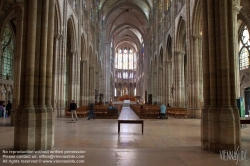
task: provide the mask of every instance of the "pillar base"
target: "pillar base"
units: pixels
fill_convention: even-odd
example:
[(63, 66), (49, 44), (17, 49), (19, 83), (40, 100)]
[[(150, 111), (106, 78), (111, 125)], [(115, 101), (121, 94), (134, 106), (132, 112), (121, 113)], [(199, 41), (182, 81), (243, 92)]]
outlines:
[(39, 106), (35, 106), (36, 114), (35, 112), (36, 120), (36, 146), (35, 150), (47, 150), (47, 110), (46, 105), (37, 105)]
[(201, 109), (189, 108), (187, 109), (189, 113), (188, 118), (194, 118), (201, 119)]
[(54, 148), (54, 121), (55, 117), (53, 108), (51, 107), (53, 106), (48, 106), (47, 109), (47, 149), (49, 150)]
[(15, 123), (16, 120), (15, 117), (16, 119), (15, 115), (16, 117), (15, 111), (12, 111), (11, 114), (10, 119), (11, 117), (11, 126), (15, 126), (16, 121)]
[(36, 127), (35, 118), (36, 120), (35, 113), (35, 108), (32, 106), (19, 106), (16, 113), (16, 121), (14, 135), (14, 150), (35, 150), (35, 131)]

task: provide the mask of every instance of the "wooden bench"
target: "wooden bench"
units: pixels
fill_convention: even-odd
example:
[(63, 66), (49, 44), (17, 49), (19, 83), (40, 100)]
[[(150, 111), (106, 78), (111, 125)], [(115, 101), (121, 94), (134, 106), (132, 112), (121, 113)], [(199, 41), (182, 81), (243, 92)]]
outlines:
[[(86, 117), (87, 116), (89, 111), (88, 106), (81, 106), (77, 108), (76, 113), (77, 111), (77, 116), (80, 117)], [(69, 110), (69, 107), (66, 107), (65, 110), (65, 116), (67, 117), (71, 117), (71, 112), (67, 111)]]
[(142, 134), (143, 136), (144, 123), (144, 119), (118, 119), (118, 134), (120, 134), (120, 125), (121, 123), (136, 124), (141, 124), (142, 126)]
[[(95, 118), (112, 119), (117, 119), (119, 116), (120, 110), (121, 112), (122, 105), (115, 105), (115, 106), (118, 110), (118, 114), (117, 111), (108, 111), (108, 106), (106, 105), (95, 105), (93, 108), (95, 116)], [(80, 117), (87, 117), (89, 112), (89, 106), (81, 106), (77, 108), (76, 113), (77, 111), (77, 116)], [(68, 111), (69, 107), (66, 107), (65, 112), (65, 116), (67, 117), (71, 117), (71, 112)]]
[(250, 124), (250, 117), (246, 118), (240, 118), (240, 124)]
[(171, 107), (167, 107), (167, 112), (169, 117), (180, 118), (180, 117), (185, 118), (187, 118), (190, 113), (189, 112), (186, 108)]
[(134, 105), (130, 105), (130, 108), (136, 113), (138, 117), (145, 119), (155, 119), (159, 116), (160, 112), (160, 107), (158, 106), (147, 105), (143, 105), (143, 109), (141, 109), (141, 105), (135, 104)]

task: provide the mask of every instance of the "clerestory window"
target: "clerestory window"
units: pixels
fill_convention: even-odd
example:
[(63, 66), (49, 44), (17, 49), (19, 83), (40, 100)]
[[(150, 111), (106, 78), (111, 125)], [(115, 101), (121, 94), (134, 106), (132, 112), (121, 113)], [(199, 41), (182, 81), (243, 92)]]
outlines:
[(2, 72), (1, 72), (3, 80), (4, 79), (13, 79), (13, 70), (12, 68), (13, 64), (14, 48), (14, 44), (12, 36), (12, 31), (9, 24), (6, 24), (6, 25), (3, 31), (3, 38), (1, 42), (2, 46), (2, 52), (1, 63), (2, 69), (1, 67)]

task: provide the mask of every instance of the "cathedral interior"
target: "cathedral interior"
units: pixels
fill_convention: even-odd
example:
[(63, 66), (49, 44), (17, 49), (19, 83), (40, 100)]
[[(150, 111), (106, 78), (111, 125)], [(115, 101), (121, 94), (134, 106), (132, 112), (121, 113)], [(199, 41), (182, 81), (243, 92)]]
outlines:
[[(226, 160), (220, 156), (222, 151), (250, 150), (250, 124), (241, 124), (241, 119), (250, 117), (250, 5), (250, 0), (0, 0), (0, 33), (1, 39), (0, 64), (0, 104), (12, 103), (11, 115), (7, 117), (0, 116), (0, 158), (3, 159), (3, 150), (86, 150), (84, 165), (144, 165), (235, 165), (235, 160)], [(73, 99), (79, 107), (87, 106), (91, 103), (98, 104), (118, 103), (127, 100), (142, 105), (160, 106), (169, 104), (174, 108), (182, 108), (188, 111), (190, 115), (185, 118), (169, 118), (165, 120), (155, 119), (145, 119), (145, 133), (141, 135), (139, 125), (123, 124), (121, 128), (121, 134), (117, 136), (117, 119), (97, 119), (89, 121), (81, 117), (76, 123), (66, 116), (67, 108)], [(250, 156), (247, 152), (246, 159), (239, 161), (238, 165), (249, 165)]]

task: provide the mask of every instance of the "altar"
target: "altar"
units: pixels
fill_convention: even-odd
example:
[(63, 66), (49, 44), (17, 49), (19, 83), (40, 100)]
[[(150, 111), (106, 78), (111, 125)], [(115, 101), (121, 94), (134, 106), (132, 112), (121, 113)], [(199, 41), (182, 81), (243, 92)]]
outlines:
[(124, 100), (124, 104), (130, 104), (130, 100)]
[(133, 96), (124, 95), (119, 97), (118, 96), (118, 101), (122, 101), (126, 100), (135, 101), (137, 100), (137, 98)]

